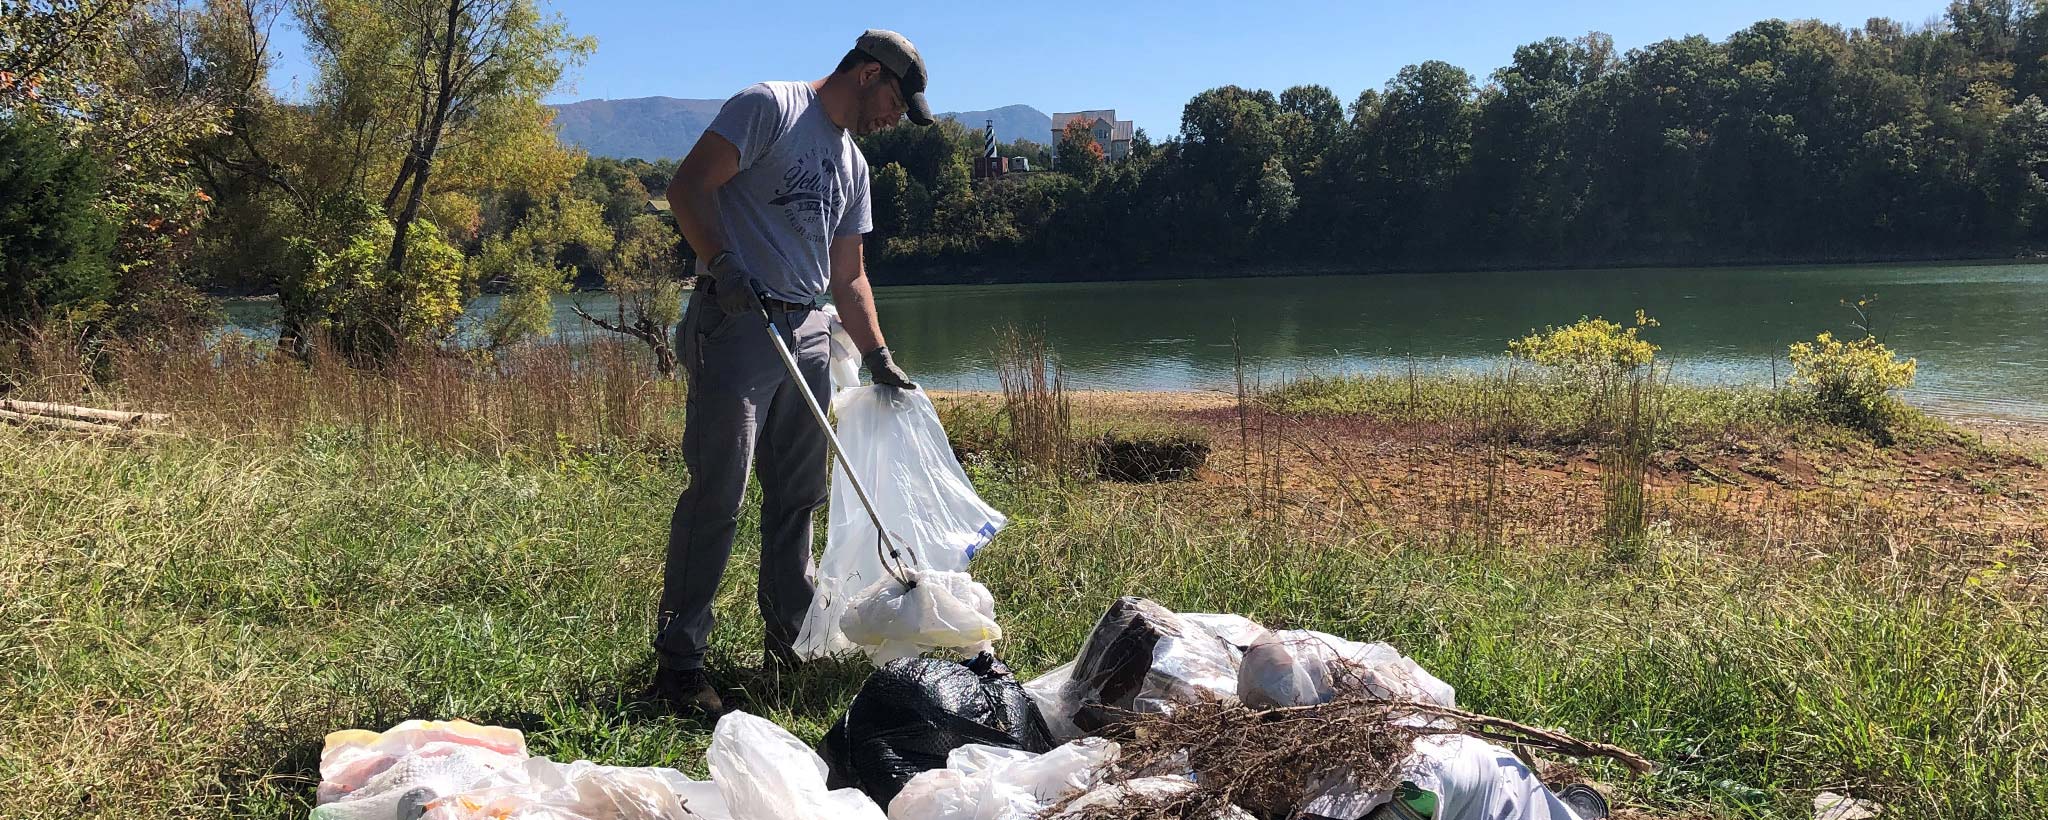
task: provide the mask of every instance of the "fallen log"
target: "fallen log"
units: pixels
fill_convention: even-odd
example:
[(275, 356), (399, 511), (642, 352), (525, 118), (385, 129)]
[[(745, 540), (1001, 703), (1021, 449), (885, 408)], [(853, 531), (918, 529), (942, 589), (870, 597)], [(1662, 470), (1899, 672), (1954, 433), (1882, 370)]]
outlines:
[(20, 414), (63, 418), (112, 424), (126, 427), (144, 424), (161, 424), (170, 418), (167, 414), (130, 411), (120, 411), (52, 403), (0, 399), (0, 409)]
[(114, 425), (60, 417), (17, 412), (0, 408), (0, 420), (24, 426), (42, 427), (77, 432), (102, 433), (123, 433), (124, 428)]

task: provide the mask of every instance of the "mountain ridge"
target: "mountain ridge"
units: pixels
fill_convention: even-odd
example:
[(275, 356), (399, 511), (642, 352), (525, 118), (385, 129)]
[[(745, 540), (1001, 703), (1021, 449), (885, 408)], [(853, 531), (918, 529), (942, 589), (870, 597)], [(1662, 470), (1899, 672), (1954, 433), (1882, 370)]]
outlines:
[[(622, 99), (590, 99), (548, 106), (555, 111), (555, 131), (561, 140), (593, 155), (613, 158), (676, 159), (686, 154), (723, 105), (724, 100), (654, 96)], [(941, 113), (937, 116), (953, 119), (976, 132), (990, 120), (994, 121), (999, 142), (1025, 139), (1044, 144), (1049, 138), (1050, 116), (1029, 105), (1017, 104), (986, 110)]]

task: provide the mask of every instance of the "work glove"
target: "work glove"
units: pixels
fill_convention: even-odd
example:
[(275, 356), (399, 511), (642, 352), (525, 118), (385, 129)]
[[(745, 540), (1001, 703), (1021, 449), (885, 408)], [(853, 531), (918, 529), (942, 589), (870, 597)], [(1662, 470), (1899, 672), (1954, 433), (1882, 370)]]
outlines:
[(764, 308), (751, 275), (740, 266), (735, 255), (729, 252), (722, 252), (711, 259), (706, 269), (715, 281), (714, 294), (723, 313), (729, 316), (750, 315), (762, 312)]
[(916, 389), (917, 385), (911, 381), (905, 372), (895, 364), (888, 349), (884, 346), (876, 348), (863, 355), (863, 363), (875, 384), (886, 385), (901, 389)]

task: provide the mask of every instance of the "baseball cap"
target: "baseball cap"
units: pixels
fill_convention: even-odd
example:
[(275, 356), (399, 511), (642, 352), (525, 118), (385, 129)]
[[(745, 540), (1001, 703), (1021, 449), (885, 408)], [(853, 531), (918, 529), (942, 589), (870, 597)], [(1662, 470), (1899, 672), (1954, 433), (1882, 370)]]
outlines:
[(877, 61), (897, 78), (901, 92), (908, 107), (907, 115), (912, 122), (921, 125), (930, 125), (933, 120), (931, 110), (924, 94), (927, 78), (925, 64), (915, 47), (898, 32), (870, 28), (857, 39), (855, 49)]

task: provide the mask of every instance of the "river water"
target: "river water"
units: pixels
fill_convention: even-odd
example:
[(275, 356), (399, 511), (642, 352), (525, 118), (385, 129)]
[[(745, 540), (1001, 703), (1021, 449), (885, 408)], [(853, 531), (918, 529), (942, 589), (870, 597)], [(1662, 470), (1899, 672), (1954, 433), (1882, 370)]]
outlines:
[[(1071, 388), (1149, 390), (1228, 389), (1241, 351), (1249, 375), (1266, 384), (1297, 375), (1488, 367), (1497, 361), (1511, 338), (1594, 314), (1626, 323), (1639, 307), (1662, 323), (1645, 333), (1683, 380), (1713, 384), (1766, 384), (1785, 375), (1784, 348), (1824, 330), (1859, 338), (1856, 314), (1841, 303), (1875, 295), (1872, 327), (1889, 345), (1920, 361), (1919, 380), (1907, 396), (1917, 404), (1952, 413), (2048, 419), (2048, 265), (2036, 264), (1880, 265), (1461, 273), (1043, 284), (891, 287), (876, 292), (884, 329), (900, 363), (928, 387), (981, 390), (995, 385), (991, 353), (1006, 326), (1042, 331), (1062, 360)], [(602, 293), (559, 297), (556, 325), (569, 333), (581, 326), (567, 306), (576, 298), (597, 313), (612, 304)], [(259, 334), (268, 330), (265, 306), (231, 306), (231, 321)], [(494, 302), (485, 296), (470, 312), (487, 314)]]

